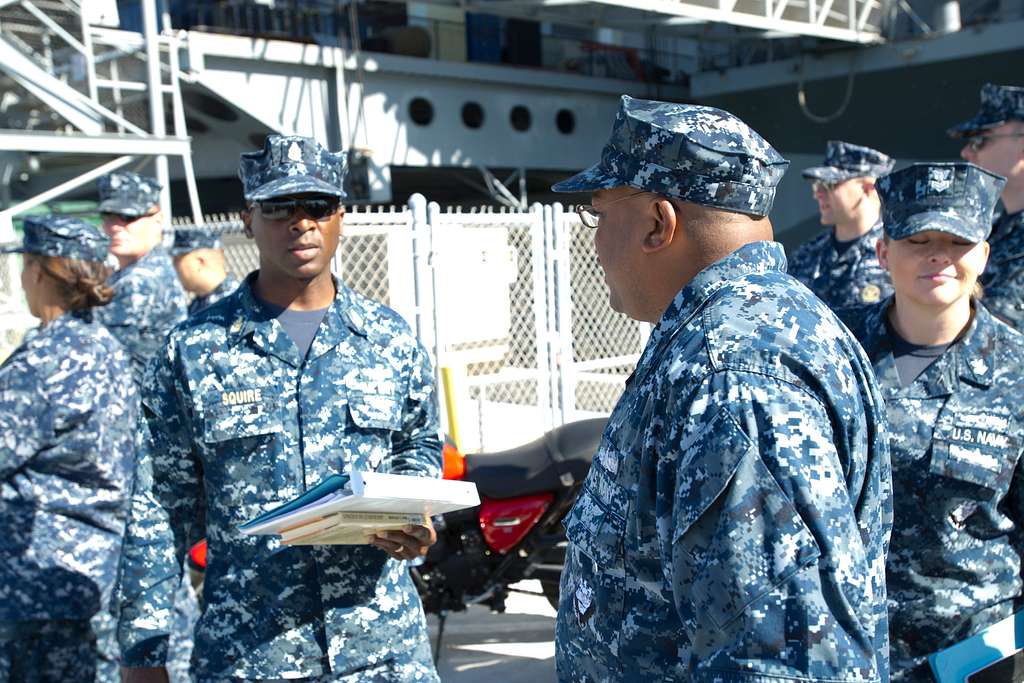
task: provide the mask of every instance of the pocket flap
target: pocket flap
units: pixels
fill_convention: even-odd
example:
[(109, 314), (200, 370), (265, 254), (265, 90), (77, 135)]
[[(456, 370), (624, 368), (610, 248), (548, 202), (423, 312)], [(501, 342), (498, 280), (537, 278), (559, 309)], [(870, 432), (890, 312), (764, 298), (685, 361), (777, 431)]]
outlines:
[(203, 420), (203, 440), (208, 443), (217, 443), (237, 439), (248, 438), (278, 433), (282, 431), (281, 422), (276, 414), (275, 405), (267, 400), (243, 405), (231, 406), (217, 406), (206, 411)]
[(384, 429), (398, 432), (402, 426), (402, 403), (395, 394), (377, 394), (350, 392), (348, 408), (353, 422), (359, 427), (366, 429)]
[(624, 517), (606, 507), (592, 491), (589, 482), (582, 487), (574, 506), (566, 518), (565, 524), (567, 540), (590, 557), (598, 567), (605, 569), (616, 567), (622, 563), (623, 546), (626, 524)]

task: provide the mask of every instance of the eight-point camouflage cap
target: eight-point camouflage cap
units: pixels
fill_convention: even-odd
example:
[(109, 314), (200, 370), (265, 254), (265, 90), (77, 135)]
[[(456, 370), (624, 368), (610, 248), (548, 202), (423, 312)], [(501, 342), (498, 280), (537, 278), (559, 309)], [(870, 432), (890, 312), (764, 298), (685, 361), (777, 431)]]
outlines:
[(879, 179), (877, 186), (882, 205), (882, 217), (885, 233), (892, 239), (900, 240), (928, 230), (942, 231), (975, 243), (985, 240), (991, 231), (993, 212), (1006, 180), (971, 163), (957, 162), (953, 163), (917, 163)]
[(871, 148), (835, 140), (827, 142), (826, 157), (822, 166), (807, 168), (802, 173), (803, 178), (833, 183), (859, 177), (880, 177), (892, 171), (895, 163), (893, 159), (883, 153)]
[(173, 244), (170, 250), (171, 256), (180, 256), (199, 249), (223, 249), (219, 233), (205, 228), (184, 228), (175, 230)]
[(98, 182), (100, 201), (98, 209), (101, 213), (111, 213), (137, 217), (145, 215), (159, 204), (161, 185), (153, 178), (130, 172), (116, 171), (101, 177)]
[(343, 199), (346, 195), (342, 188), (346, 170), (346, 156), (344, 152), (330, 152), (310, 137), (270, 135), (266, 140), (264, 150), (241, 154), (239, 176), (243, 183), (245, 200), (258, 201), (276, 197), (310, 193), (329, 194)]
[(623, 95), (610, 137), (597, 164), (552, 187), (554, 192), (583, 192), (626, 186), (674, 197), (694, 203), (757, 216), (766, 216), (771, 208), (777, 186), (789, 163), (769, 143), (737, 117), (725, 111), (709, 107), (636, 99)]
[(47, 215), (26, 217), (23, 227), (24, 236), (22, 245), (4, 248), (2, 253), (27, 253), (45, 256), (55, 256), (79, 260), (104, 262), (107, 257), (110, 241), (109, 237), (93, 226), (81, 220), (67, 216), (51, 214)]
[(953, 138), (968, 137), (1012, 120), (1024, 121), (1024, 87), (1001, 85), (986, 83), (981, 90), (981, 106), (977, 114), (971, 119), (947, 130), (948, 135)]

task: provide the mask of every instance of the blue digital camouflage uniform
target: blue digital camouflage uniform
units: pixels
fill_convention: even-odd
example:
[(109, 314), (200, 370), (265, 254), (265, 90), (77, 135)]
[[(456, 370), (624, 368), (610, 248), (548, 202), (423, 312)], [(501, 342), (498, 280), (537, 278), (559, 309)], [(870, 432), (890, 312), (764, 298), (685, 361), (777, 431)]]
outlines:
[(1014, 612), (1014, 603), (1021, 598), (1021, 553), (1024, 516), (1024, 482), (1020, 462), (1024, 441), (1024, 414), (1019, 407), (1024, 391), (1024, 337), (996, 319), (980, 304), (976, 304), (975, 320), (966, 334), (907, 388), (900, 384), (884, 319), (890, 300), (868, 307), (848, 322), (868, 352), (885, 399), (890, 423), (895, 515), (888, 565), (888, 588), (893, 680), (929, 680), (926, 656), (966, 638)]
[[(892, 290), (889, 274), (878, 263), (875, 247), (877, 240), (882, 237), (882, 227), (880, 221), (868, 232), (843, 249), (837, 249), (833, 230), (826, 231), (799, 247), (789, 260), (789, 273), (808, 287), (834, 310), (877, 301), (890, 295)], [(803, 177), (810, 180), (834, 183), (860, 177), (880, 177), (893, 169), (894, 162), (890, 157), (873, 149), (840, 141), (828, 141), (824, 165), (805, 169), (802, 173)]]
[[(989, 238), (990, 248), (990, 257), (981, 281), (985, 289), (985, 305), (991, 312), (1019, 331), (1024, 331), (1024, 212), (1008, 213), (1004, 210), (999, 210), (994, 217), (992, 234)], [(954, 138), (969, 138), (1012, 120), (1024, 121), (1024, 87), (999, 85), (988, 83), (981, 90), (981, 101), (979, 110), (974, 117), (949, 129), (948, 134)]]
[[(133, 383), (124, 381), (130, 370), (126, 351), (102, 326), (92, 320), (91, 309), (68, 312), (40, 327), (0, 367), (0, 680), (79, 681), (117, 681), (116, 660), (109, 650), (114, 626), (109, 610), (124, 528), (138, 399)], [(66, 217), (26, 218), (24, 244), (17, 250), (35, 254), (103, 262), (110, 240), (88, 224)]]
[[(109, 282), (115, 291), (114, 300), (97, 312), (97, 317), (128, 351), (131, 362), (131, 379), (140, 388), (146, 363), (159, 351), (167, 332), (187, 316), (187, 299), (166, 249), (159, 245), (137, 261), (114, 273)], [(134, 217), (146, 215), (158, 204), (161, 187), (155, 179), (130, 172), (117, 171), (106, 175), (98, 181), (99, 211)], [(175, 645), (172, 649), (169, 668), (173, 683), (187, 682), (187, 670), (191, 644), (188, 635), (197, 616), (198, 605), (189, 585), (184, 583), (179, 587), (174, 616)], [(154, 519), (159, 518), (159, 512), (150, 494), (136, 482), (132, 487), (130, 508), (148, 506)], [(135, 545), (131, 539), (137, 532), (136, 527), (129, 523), (126, 533), (126, 553)], [(123, 604), (124, 598), (120, 596), (116, 602)]]
[[(252, 296), (253, 274), (234, 293), (184, 323), (171, 333), (161, 359), (150, 367), (143, 399), (151, 435), (144, 457), (152, 476), (149, 483), (171, 522), (177, 559), (170, 558), (157, 528), (126, 569), (126, 583), (148, 592), (122, 617), (121, 634), (127, 665), (160, 667), (164, 653), (173, 573), (193, 539), (208, 538), (208, 562), (204, 586), (205, 609), (196, 628), (193, 672), (197, 680), (307, 678), (347, 681), (437, 681), (420, 600), (404, 565), (371, 546), (281, 547), (276, 539), (240, 535), (238, 525), (299, 494), (335, 473), (363, 469), (430, 477), (440, 477), (441, 465), (433, 376), (426, 353), (397, 314), (352, 292), (335, 279), (336, 296), (304, 360), (278, 320)], [(344, 155), (332, 155), (307, 138), (269, 137), (263, 160), (245, 154), (242, 165), (247, 198), (255, 176), (287, 193), (321, 191), (317, 183), (334, 174)], [(273, 167), (304, 163), (303, 173), (274, 175)]]
[[(895, 514), (887, 571), (893, 680), (930, 681), (926, 656), (955, 643), (1011, 614), (1022, 594), (1021, 562), (1024, 491), (1020, 461), (1024, 445), (1024, 416), (1020, 402), (1024, 392), (1024, 337), (993, 317), (982, 304), (975, 302), (975, 317), (964, 335), (907, 387), (901, 385), (885, 320), (893, 299), (849, 313), (847, 320), (868, 353), (884, 397), (890, 426)], [(1001, 179), (969, 163), (917, 164), (887, 176), (879, 185), (886, 227), (891, 239), (904, 239), (924, 230), (943, 230), (971, 242), (984, 241), (990, 226), (989, 217), (1003, 184)]]
[[(109, 282), (115, 289), (115, 299), (98, 311), (98, 318), (125, 347), (131, 358), (133, 379), (139, 385), (146, 364), (158, 351), (166, 334), (187, 315), (187, 299), (165, 248), (159, 245), (139, 260), (114, 274)], [(158, 202), (160, 189), (155, 180), (127, 172), (115, 172), (102, 177), (99, 182), (100, 203), (99, 210), (106, 213), (119, 213), (132, 216), (142, 216)]]
[[(184, 228), (175, 230), (173, 244), (170, 251), (172, 257), (182, 256), (198, 249), (212, 249), (223, 250), (223, 245), (218, 234), (209, 229), (201, 228)], [(234, 291), (238, 286), (238, 280), (229, 273), (225, 279), (213, 290), (202, 296), (196, 296), (189, 302), (187, 311), (189, 316), (193, 315), (215, 303)]]
[[(891, 522), (891, 483), (882, 403), (867, 361), (855, 339), (821, 301), (785, 273), (786, 263), (781, 244), (754, 241), (702, 271), (675, 297), (656, 326), (609, 422), (595, 460), (565, 525), (569, 541), (556, 629), (556, 667), (561, 681), (887, 681), (887, 620), (885, 612), (884, 560)], [(637, 169), (641, 189), (651, 160), (653, 175), (674, 175), (682, 188), (703, 182), (703, 164), (748, 176), (746, 182), (690, 196), (711, 197), (725, 210), (750, 209), (750, 196), (760, 197), (758, 212), (767, 213), (786, 162), (764, 140), (735, 117), (718, 109), (624, 99), (611, 140), (637, 157), (622, 166)], [(553, 188), (593, 189), (592, 179), (613, 188), (615, 171), (604, 162)], [(668, 153), (658, 159), (659, 146), (644, 144), (655, 128)]]
[(984, 299), (986, 307), (998, 317), (1019, 331), (1024, 331), (1024, 210), (1011, 214), (1002, 211), (997, 213), (990, 239), (990, 256), (981, 280), (984, 287)]

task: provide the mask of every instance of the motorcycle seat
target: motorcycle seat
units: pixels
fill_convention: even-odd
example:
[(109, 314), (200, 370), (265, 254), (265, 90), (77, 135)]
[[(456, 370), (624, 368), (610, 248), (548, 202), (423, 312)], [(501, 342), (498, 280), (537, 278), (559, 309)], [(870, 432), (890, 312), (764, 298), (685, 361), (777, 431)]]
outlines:
[(584, 479), (599, 445), (607, 418), (595, 418), (565, 424), (550, 431), (532, 442), (504, 451), (471, 454), (466, 456), (466, 473), (462, 479), (476, 483), (480, 496), (493, 499), (504, 499), (518, 497), (566, 488)]

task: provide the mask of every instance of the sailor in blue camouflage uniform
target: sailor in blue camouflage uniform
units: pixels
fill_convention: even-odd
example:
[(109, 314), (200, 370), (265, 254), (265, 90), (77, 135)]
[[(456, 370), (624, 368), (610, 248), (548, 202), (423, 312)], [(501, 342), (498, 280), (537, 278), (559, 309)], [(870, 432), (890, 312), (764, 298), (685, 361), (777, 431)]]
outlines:
[(24, 253), (22, 280), (31, 313), (42, 320), (41, 326), (0, 365), (0, 681), (117, 682), (117, 662), (112, 651), (114, 625), (109, 610), (124, 529), (138, 400), (134, 385), (128, 380), (129, 360), (124, 348), (94, 318), (95, 308), (108, 303), (114, 292), (104, 284), (112, 270), (104, 264), (110, 240), (96, 228), (75, 218), (51, 215), (25, 219), (23, 244), (4, 251)]
[(590, 471), (565, 525), (569, 540), (556, 629), (556, 667), (560, 681), (887, 681), (884, 559), (891, 522), (891, 485), (882, 401), (861, 347), (823, 302), (786, 273), (786, 259), (766, 217), (787, 163), (762, 137), (730, 113), (715, 108), (624, 98), (599, 163), (552, 188), (556, 191), (592, 193), (593, 206), (578, 208), (583, 223), (596, 228), (595, 247), (609, 287), (612, 308), (656, 325), (608, 425)]
[(238, 285), (237, 279), (226, 271), (223, 246), (219, 234), (209, 228), (182, 228), (175, 231), (171, 254), (179, 278), (185, 290), (195, 296), (188, 306), (188, 316), (193, 315), (215, 303), (235, 290)]
[[(119, 268), (109, 280), (116, 294), (110, 304), (99, 311), (97, 317), (128, 351), (131, 361), (131, 378), (140, 388), (145, 366), (158, 351), (167, 333), (187, 316), (187, 300), (167, 251), (162, 245), (164, 219), (159, 207), (161, 187), (155, 179), (130, 172), (117, 171), (101, 177), (98, 183), (99, 207), (104, 231), (110, 238), (110, 254), (116, 258)], [(175, 623), (171, 662), (172, 683), (185, 683), (189, 678), (187, 673), (191, 644), (188, 634), (198, 615), (197, 599), (189, 583), (185, 580), (178, 588), (174, 614)], [(145, 486), (145, 471), (141, 480), (133, 484), (130, 507), (148, 509), (153, 517), (149, 524), (163, 518)], [(129, 539), (136, 533), (136, 527), (130, 524), (126, 532)], [(134, 545), (130, 540), (124, 545), (130, 549)], [(140, 432), (138, 440), (145, 439)]]
[(1024, 337), (989, 313), (972, 294), (987, 259), (991, 213), (1004, 181), (969, 163), (915, 164), (880, 180), (886, 238), (880, 247), (880, 259), (893, 275), (895, 297), (850, 315), (850, 323), (872, 361), (885, 400), (890, 426), (895, 513), (887, 572), (893, 681), (931, 681), (926, 656), (953, 644), (1012, 614), (1022, 595), (1021, 553), (1024, 548), (1024, 473), (1020, 464), (1024, 443)]
[[(276, 539), (241, 535), (237, 526), (338, 473), (366, 470), (439, 478), (441, 446), (430, 359), (398, 314), (350, 290), (329, 272), (340, 236), (345, 158), (304, 137), (273, 135), (261, 151), (242, 155), (240, 172), (248, 208), (243, 214), (247, 236), (256, 241), (261, 265), (233, 293), (176, 328), (147, 376), (142, 407), (152, 432), (147, 453), (155, 495), (170, 517), (178, 563), (196, 536), (209, 540), (203, 611), (196, 628), (193, 673), (197, 680), (437, 681), (422, 607), (404, 561), (423, 555), (437, 537), (430, 526), (411, 526), (400, 532), (387, 532), (366, 546), (281, 547)], [(155, 601), (132, 617), (145, 648), (130, 648), (128, 680), (145, 680), (162, 665), (162, 646), (152, 626), (167, 613), (166, 591), (154, 590)], [(133, 583), (157, 586), (168, 564), (156, 547), (152, 561), (126, 567), (126, 573), (151, 574)]]
[(104, 230), (111, 238), (111, 253), (118, 261), (119, 269), (109, 281), (115, 291), (115, 299), (100, 311), (99, 319), (125, 347), (131, 357), (133, 376), (137, 384), (141, 382), (145, 365), (157, 352), (170, 329), (186, 317), (187, 300), (166, 249), (162, 246), (163, 218), (158, 205), (161, 187), (154, 179), (129, 172), (117, 171), (101, 177), (98, 184), (100, 200), (98, 209), (101, 214)]
[(1001, 204), (994, 213), (993, 229), (988, 241), (992, 248), (987, 267), (981, 278), (985, 291), (985, 305), (995, 315), (1019, 331), (1024, 332), (1024, 87), (990, 84), (982, 86), (980, 111), (971, 119), (948, 130), (951, 137), (964, 139), (965, 144), (961, 151), (962, 158), (1006, 179), (1006, 184), (1001, 195)]
[(892, 170), (894, 162), (890, 157), (874, 149), (841, 141), (828, 141), (824, 165), (805, 169), (801, 175), (812, 182), (813, 195), (818, 204), (821, 224), (834, 226), (798, 248), (789, 260), (789, 273), (803, 283), (835, 310), (860, 304), (876, 302), (892, 293), (891, 284), (887, 273), (878, 263), (874, 247), (882, 235), (879, 201), (875, 189), (876, 179)]

